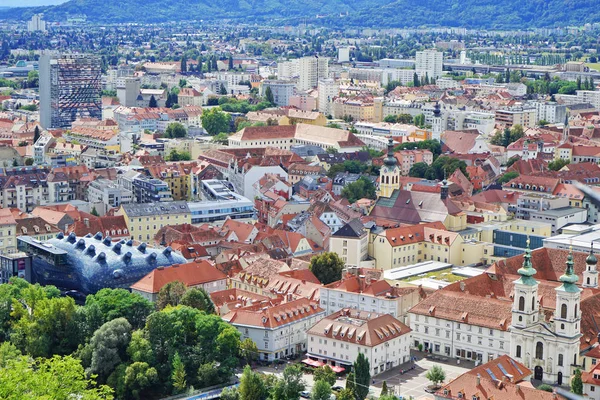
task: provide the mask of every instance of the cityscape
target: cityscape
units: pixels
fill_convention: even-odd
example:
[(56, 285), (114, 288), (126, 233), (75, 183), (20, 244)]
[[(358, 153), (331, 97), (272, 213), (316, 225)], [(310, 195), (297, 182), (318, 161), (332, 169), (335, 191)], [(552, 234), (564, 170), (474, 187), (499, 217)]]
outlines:
[(600, 289), (598, 281), (600, 238), (600, 18), (593, 2), (527, 1), (472, 2), (361, 0), (355, 2), (270, 0), (208, 2), (201, 0), (154, 1), (12, 0), (0, 5), (0, 399), (107, 400), (372, 400), (600, 400)]

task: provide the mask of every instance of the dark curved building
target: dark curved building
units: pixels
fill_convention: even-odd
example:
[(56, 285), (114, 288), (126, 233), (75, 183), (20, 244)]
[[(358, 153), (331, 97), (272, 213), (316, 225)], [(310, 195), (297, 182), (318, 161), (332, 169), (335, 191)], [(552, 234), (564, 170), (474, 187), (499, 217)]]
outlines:
[(32, 282), (44, 285), (54, 285), (62, 289), (76, 290), (86, 294), (94, 293), (103, 288), (128, 288), (157, 267), (175, 264), (182, 264), (187, 262), (184, 257), (168, 248), (164, 249), (158, 249), (148, 248), (145, 243), (135, 246), (131, 240), (127, 241), (112, 242), (110, 237), (104, 238), (100, 232), (93, 236), (89, 235), (78, 238), (73, 232), (67, 236), (60, 233), (54, 238), (43, 243), (28, 236), (18, 237), (18, 249), (32, 256)]

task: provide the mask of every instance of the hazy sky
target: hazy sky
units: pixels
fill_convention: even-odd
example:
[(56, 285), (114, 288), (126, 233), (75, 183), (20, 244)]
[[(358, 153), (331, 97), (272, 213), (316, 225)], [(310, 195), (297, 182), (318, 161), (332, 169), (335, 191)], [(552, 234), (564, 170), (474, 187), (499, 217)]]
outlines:
[(0, 0), (0, 6), (17, 7), (27, 7), (42, 6), (60, 4), (65, 2), (67, 0)]

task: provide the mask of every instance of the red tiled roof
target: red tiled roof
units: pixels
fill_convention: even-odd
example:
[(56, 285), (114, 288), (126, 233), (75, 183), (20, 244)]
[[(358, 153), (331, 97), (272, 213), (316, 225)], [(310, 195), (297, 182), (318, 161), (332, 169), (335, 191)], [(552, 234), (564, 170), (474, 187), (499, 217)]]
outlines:
[(183, 282), (186, 286), (191, 287), (226, 279), (226, 275), (206, 261), (184, 264), (175, 264), (169, 267), (159, 267), (151, 272), (140, 280), (131, 286), (132, 289), (148, 293), (158, 293), (162, 287), (168, 283), (175, 281)]

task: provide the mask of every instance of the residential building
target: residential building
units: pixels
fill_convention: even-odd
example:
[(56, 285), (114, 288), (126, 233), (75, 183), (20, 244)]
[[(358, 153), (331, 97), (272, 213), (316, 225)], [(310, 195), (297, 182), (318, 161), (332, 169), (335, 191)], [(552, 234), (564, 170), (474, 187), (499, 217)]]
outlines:
[(323, 318), (307, 331), (308, 341), (307, 356), (332, 366), (349, 369), (360, 352), (369, 360), (371, 376), (375, 376), (410, 360), (410, 328), (397, 319), (390, 315), (349, 309), (342, 309)]
[(174, 225), (187, 223), (191, 223), (191, 213), (186, 201), (174, 201), (172, 202), (151, 203), (135, 204), (122, 204), (115, 215), (124, 215), (132, 239), (149, 242), (164, 225)]
[(131, 185), (131, 189), (135, 197), (135, 201), (139, 203), (166, 202), (174, 201), (168, 184), (162, 180), (145, 176), (140, 174), (133, 178)]
[(310, 56), (300, 58), (278, 63), (278, 78), (281, 80), (286, 80), (297, 79), (297, 83), (296, 88), (300, 91), (308, 90), (316, 87), (319, 80), (320, 79), (329, 77), (329, 66), (328, 68), (329, 59), (324, 57)]
[(261, 303), (233, 310), (221, 317), (235, 327), (241, 333), (241, 340), (250, 339), (257, 345), (260, 360), (272, 361), (284, 358), (291, 355), (303, 354), (307, 349), (307, 330), (325, 316), (325, 312), (316, 303), (304, 298), (300, 298), (277, 305), (264, 307)]
[(15, 253), (17, 250), (16, 235), (17, 227), (17, 223), (10, 209), (6, 208), (2, 208), (0, 211), (0, 255)]
[(272, 91), (274, 101), (277, 106), (281, 107), (290, 105), (290, 100), (294, 93), (296, 84), (292, 81), (278, 80), (264, 80), (261, 85), (261, 89), (260, 92), (263, 97), (268, 87)]
[[(24, 279), (29, 282), (31, 282), (31, 271), (32, 257), (22, 252), (14, 252), (9, 254), (0, 254), (0, 284), (5, 284), (9, 283), (12, 277), (18, 277)], [(16, 244), (16, 237), (15, 239), (14, 238)]]
[(344, 262), (346, 266), (353, 267), (359, 267), (368, 257), (368, 233), (359, 219), (353, 219), (347, 223), (330, 236), (329, 241), (329, 251), (337, 253)]
[(27, 22), (27, 28), (28, 32), (36, 32), (38, 31), (45, 32), (47, 31), (46, 26), (46, 22), (41, 18), (43, 18), (43, 14), (34, 14), (31, 19), (31, 20)]
[[(16, 231), (18, 236), (26, 235), (40, 241), (48, 240), (56, 236), (61, 231), (55, 226), (50, 224), (40, 217), (33, 216), (31, 217), (20, 218), (16, 219)], [(16, 244), (16, 237), (15, 242)]]
[(330, 78), (324, 79), (319, 79), (318, 84), (318, 111), (327, 116), (333, 114), (332, 107), (332, 103), (334, 98), (338, 96), (339, 92), (339, 84), (335, 80)]
[(535, 107), (536, 111), (536, 122), (545, 121), (550, 124), (554, 124), (564, 122), (567, 110), (567, 106), (563, 104), (559, 104), (555, 102), (550, 102), (538, 101), (533, 103)]
[(52, 128), (70, 128), (71, 124), (75, 119), (84, 117), (102, 119), (101, 96), (101, 64), (99, 56), (88, 54), (67, 54), (43, 53), (40, 59), (39, 74), (40, 96), (40, 122), (45, 129)]
[(396, 158), (401, 169), (401, 176), (408, 176), (411, 168), (416, 163), (425, 163), (429, 165), (433, 164), (433, 154), (428, 150), (402, 150), (394, 153), (395, 158)]
[(434, 400), (457, 399), (473, 400), (478, 399), (510, 399), (533, 400), (555, 400), (559, 397), (554, 393), (536, 389), (529, 381), (533, 372), (523, 364), (507, 355), (503, 355), (482, 365), (470, 370), (447, 383), (434, 394)]
[(189, 288), (199, 288), (203, 289), (208, 293), (225, 290), (227, 287), (227, 276), (205, 260), (204, 261), (182, 264), (174, 264), (170, 266), (160, 267), (152, 271), (131, 286), (132, 292), (140, 295), (150, 301), (155, 302), (162, 287), (171, 282), (178, 281), (183, 283)]
[(443, 53), (436, 50), (430, 49), (425, 50), (416, 52), (415, 71), (422, 76), (428, 76), (429, 79), (436, 79), (442, 76), (443, 60)]
[(117, 208), (122, 204), (132, 203), (135, 200), (132, 192), (125, 189), (115, 182), (102, 178), (91, 181), (88, 187), (88, 201), (93, 204), (101, 204), (102, 210), (96, 210), (102, 214), (106, 213), (110, 208)]
[(582, 373), (583, 389), (584, 398), (587, 400), (600, 400), (600, 364), (597, 363), (592, 365), (592, 367), (589, 371), (585, 371)]
[(221, 225), (228, 219), (238, 220), (242, 222), (250, 222), (256, 220), (256, 213), (253, 202), (249, 199), (238, 194), (231, 190), (230, 183), (218, 180), (202, 180), (200, 188), (203, 201), (187, 202), (191, 215), (191, 224), (203, 224), (207, 223), (215, 225)]
[(520, 125), (524, 128), (534, 128), (537, 124), (537, 112), (536, 108), (532, 108), (512, 107), (514, 108), (502, 109), (497, 109), (495, 115), (496, 123), (504, 125), (506, 127), (510, 128), (515, 125)]

